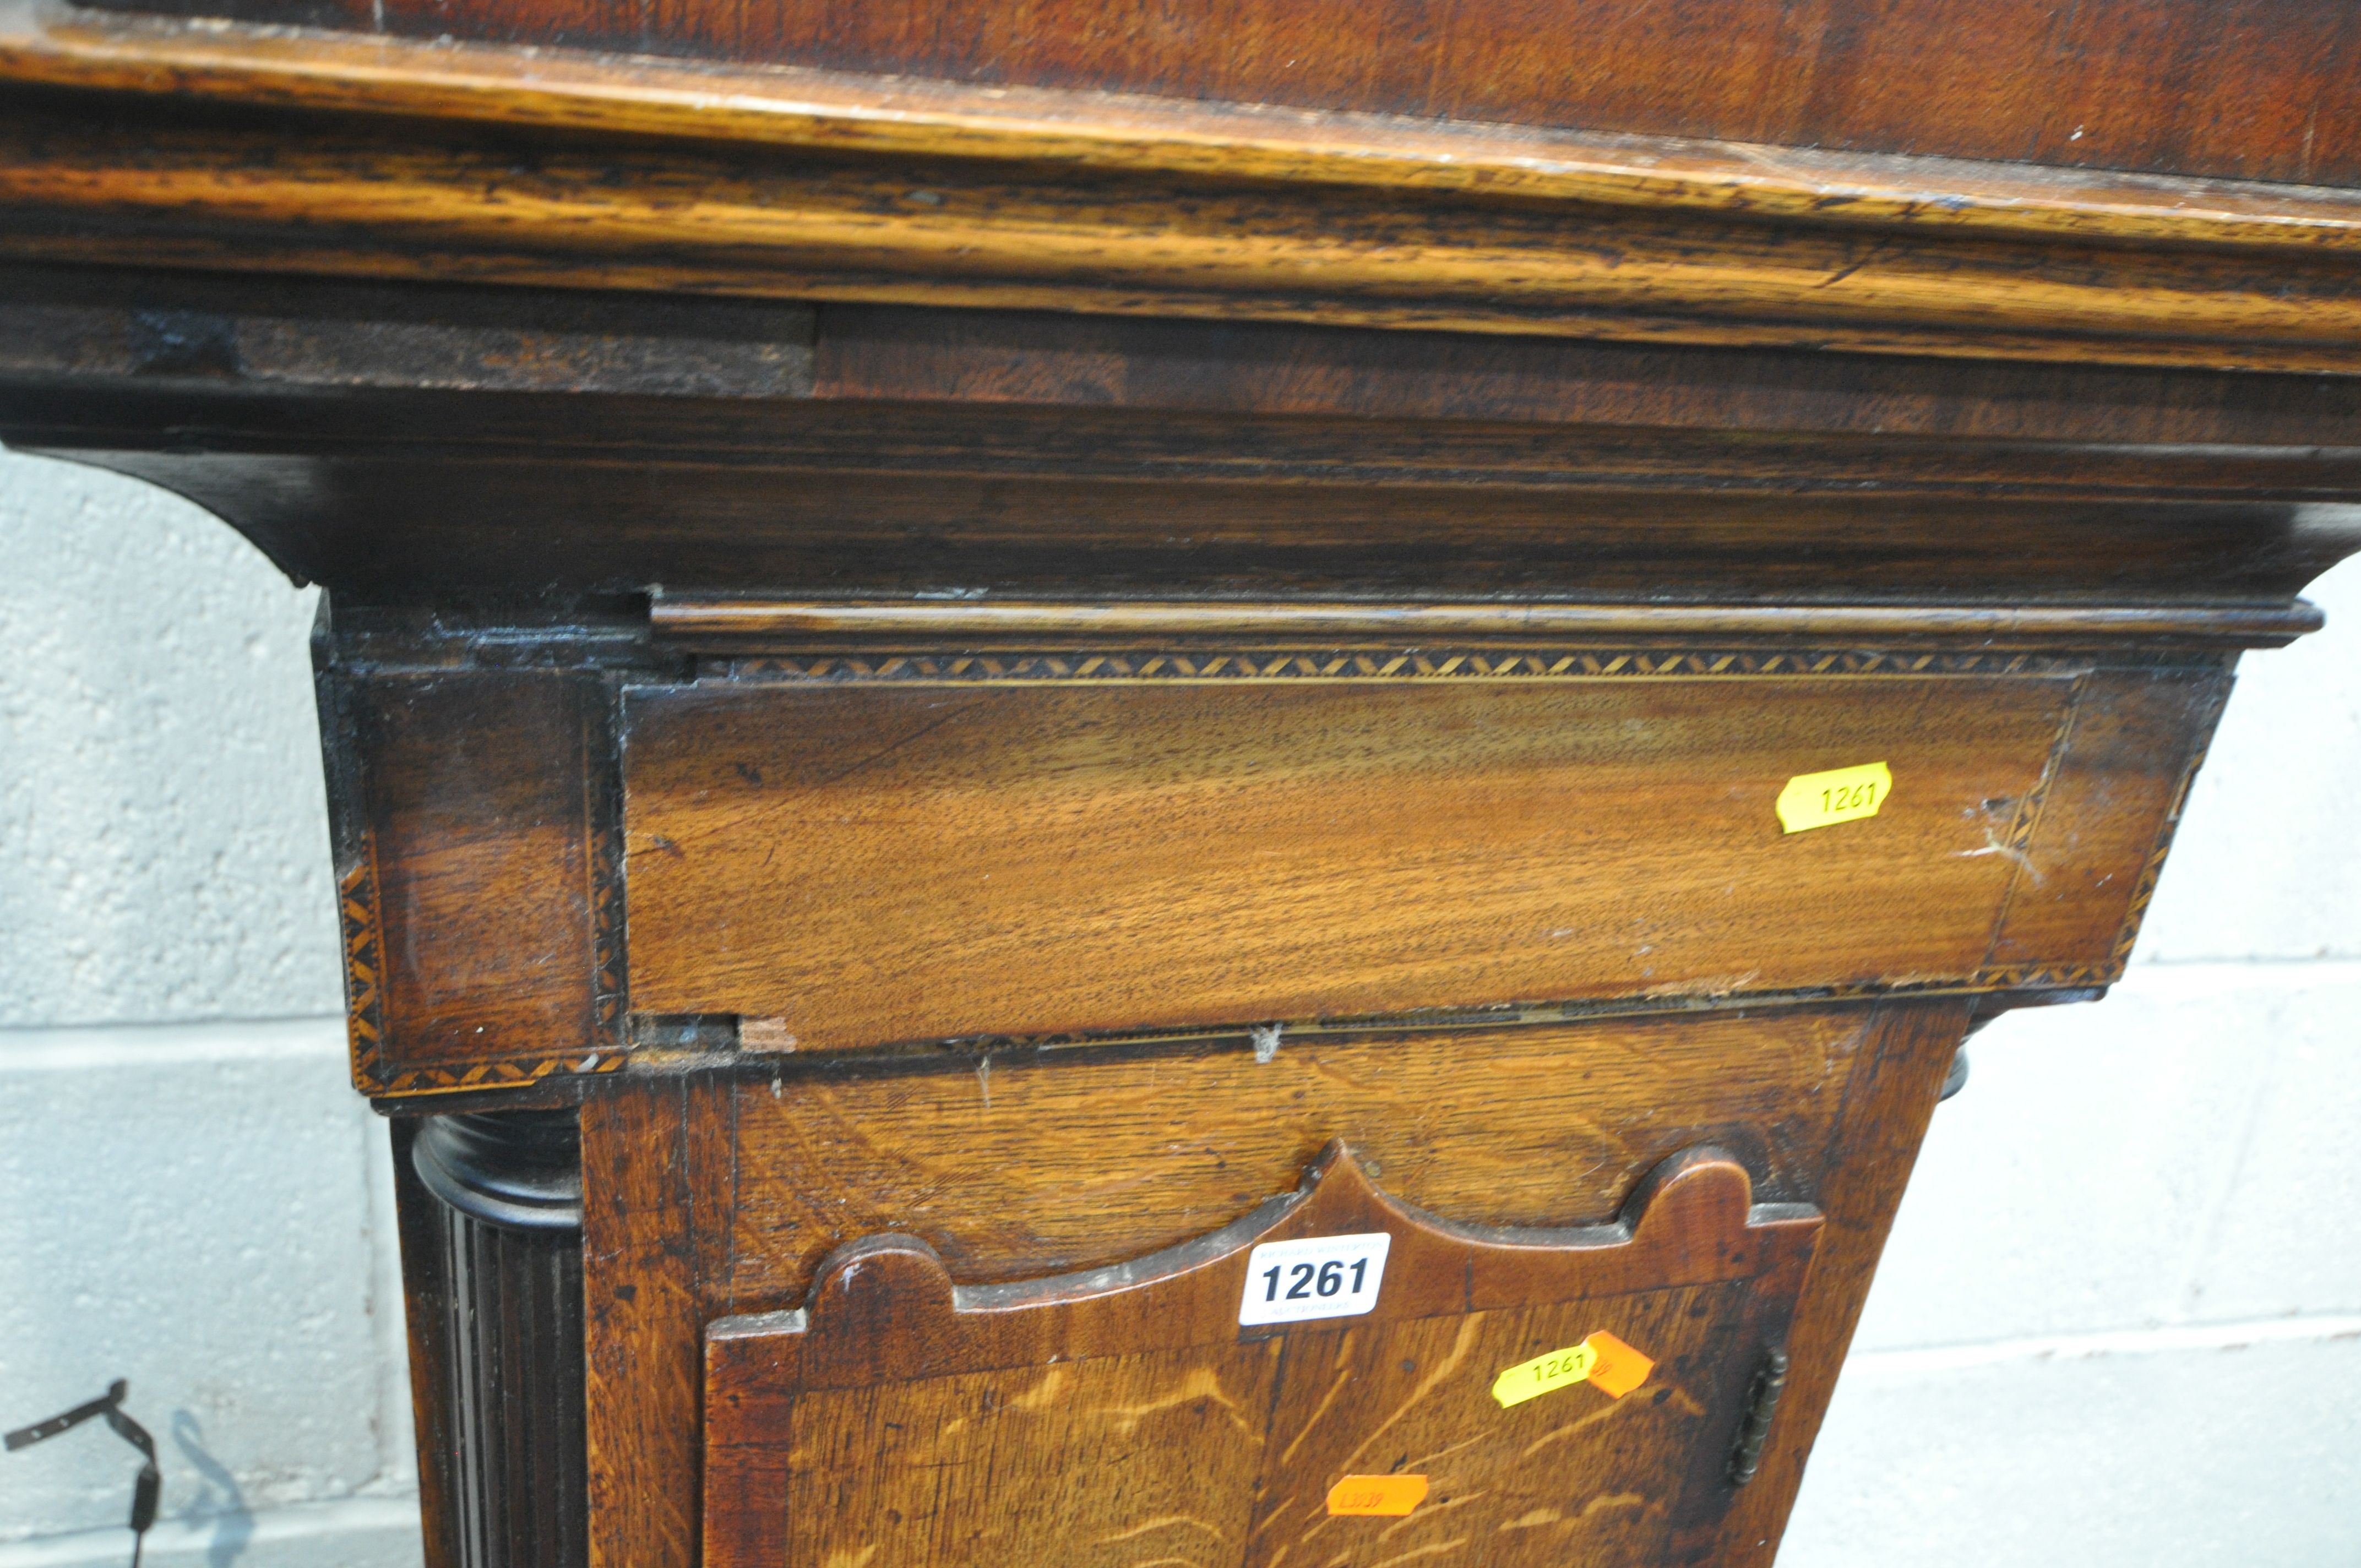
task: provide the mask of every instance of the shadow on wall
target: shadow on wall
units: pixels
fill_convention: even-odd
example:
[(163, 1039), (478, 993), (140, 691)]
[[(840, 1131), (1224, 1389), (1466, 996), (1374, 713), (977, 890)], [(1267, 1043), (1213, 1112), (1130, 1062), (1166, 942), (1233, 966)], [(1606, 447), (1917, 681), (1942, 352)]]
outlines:
[(201, 1480), (201, 1489), (181, 1516), (192, 1527), (211, 1520), (214, 1529), (206, 1548), (207, 1568), (232, 1568), (254, 1534), (254, 1517), (233, 1475), (203, 1446), (203, 1428), (186, 1409), (173, 1411), (170, 1432), (173, 1442)]

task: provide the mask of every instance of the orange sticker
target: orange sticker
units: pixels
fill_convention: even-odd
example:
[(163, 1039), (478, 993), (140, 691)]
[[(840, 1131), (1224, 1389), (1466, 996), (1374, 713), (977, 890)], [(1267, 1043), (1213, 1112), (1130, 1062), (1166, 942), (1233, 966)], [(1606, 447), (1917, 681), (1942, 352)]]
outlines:
[(1364, 1516), (1394, 1517), (1410, 1515), (1426, 1498), (1429, 1491), (1428, 1476), (1422, 1475), (1349, 1475), (1337, 1482), (1326, 1495), (1327, 1512), (1333, 1516)]
[(1652, 1359), (1605, 1331), (1597, 1331), (1587, 1336), (1583, 1343), (1596, 1356), (1587, 1380), (1606, 1394), (1619, 1399), (1644, 1384), (1655, 1365)]

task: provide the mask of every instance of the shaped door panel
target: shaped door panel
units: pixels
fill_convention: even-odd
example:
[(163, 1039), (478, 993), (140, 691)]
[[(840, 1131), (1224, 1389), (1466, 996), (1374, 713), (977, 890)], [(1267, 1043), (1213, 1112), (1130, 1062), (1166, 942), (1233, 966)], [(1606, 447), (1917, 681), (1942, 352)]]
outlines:
[[(1820, 1221), (1807, 1207), (1752, 1205), (1746, 1170), (1719, 1150), (1690, 1150), (1655, 1170), (1613, 1225), (1554, 1231), (1462, 1226), (1392, 1201), (1340, 1146), (1331, 1146), (1299, 1190), (1201, 1239), (1114, 1267), (1010, 1285), (956, 1287), (931, 1249), (910, 1237), (877, 1236), (840, 1248), (823, 1267), (805, 1310), (717, 1321), (707, 1335), (707, 1568), (1339, 1568), (1382, 1563), (1636, 1564), (1690, 1555), (1734, 1495), (1729, 1468), (1756, 1366), (1783, 1341)], [(1332, 1307), (1367, 1310), (1291, 1322), (1242, 1323), (1286, 1289), (1304, 1289), (1298, 1310), (1319, 1310), (1323, 1284)], [(1328, 1269), (1255, 1250), (1269, 1244), (1383, 1236), (1385, 1245), (1341, 1241)], [(1352, 1261), (1377, 1270), (1356, 1297)]]

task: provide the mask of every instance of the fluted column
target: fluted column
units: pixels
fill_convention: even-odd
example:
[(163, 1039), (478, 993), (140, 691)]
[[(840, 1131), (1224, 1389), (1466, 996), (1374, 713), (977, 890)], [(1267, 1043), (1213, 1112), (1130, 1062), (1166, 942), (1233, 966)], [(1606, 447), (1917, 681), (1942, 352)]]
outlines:
[(408, 1128), (402, 1239), (412, 1257), (410, 1299), (421, 1453), (430, 1558), (451, 1568), (579, 1568), (588, 1560), (579, 1141), (572, 1111), (427, 1116)]

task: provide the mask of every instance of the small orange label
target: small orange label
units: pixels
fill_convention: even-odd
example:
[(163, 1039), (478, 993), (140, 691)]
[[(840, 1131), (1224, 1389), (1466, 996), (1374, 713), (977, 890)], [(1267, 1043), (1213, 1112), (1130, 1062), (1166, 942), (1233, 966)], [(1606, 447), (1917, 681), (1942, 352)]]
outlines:
[(1410, 1515), (1428, 1497), (1429, 1482), (1425, 1475), (1349, 1475), (1337, 1482), (1327, 1494), (1326, 1506), (1330, 1516), (1365, 1516), (1395, 1517)]
[(1605, 1331), (1596, 1331), (1587, 1337), (1583, 1343), (1595, 1353), (1595, 1359), (1587, 1380), (1605, 1393), (1619, 1399), (1644, 1384), (1655, 1365), (1652, 1359)]

